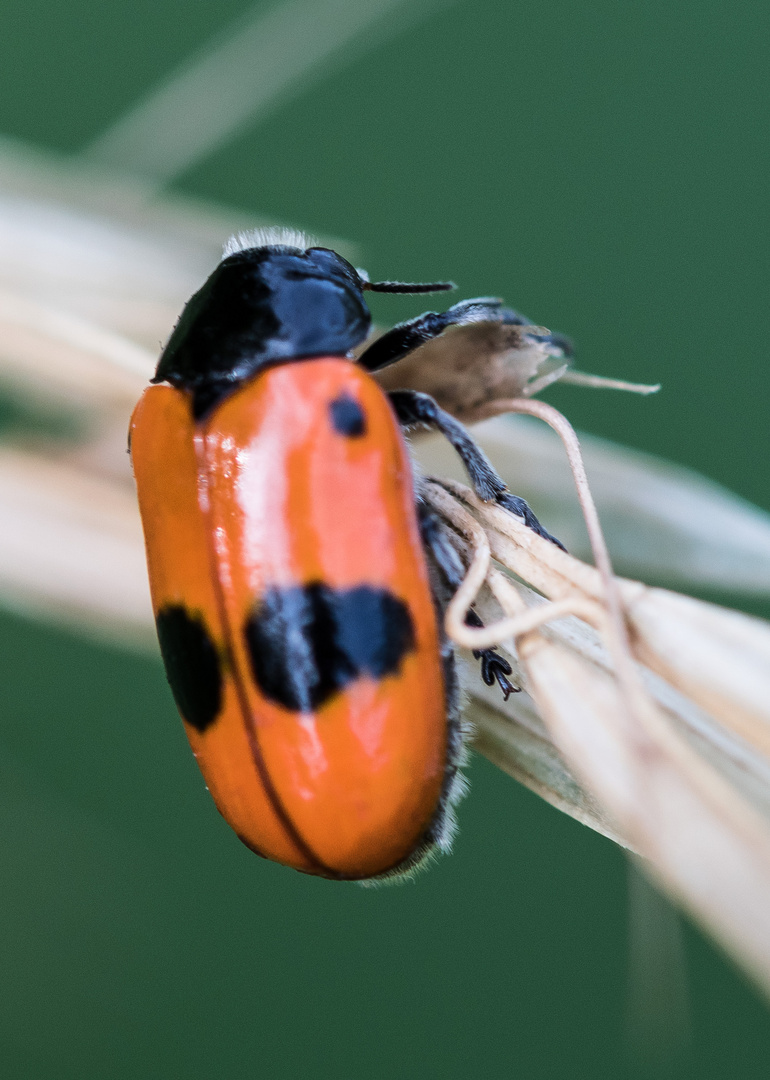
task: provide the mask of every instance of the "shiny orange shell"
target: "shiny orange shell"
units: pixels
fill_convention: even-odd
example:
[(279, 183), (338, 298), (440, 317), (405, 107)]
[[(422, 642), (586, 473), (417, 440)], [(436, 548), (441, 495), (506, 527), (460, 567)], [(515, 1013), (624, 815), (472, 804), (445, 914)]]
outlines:
[[(219, 810), (244, 842), (260, 854), (306, 872), (341, 878), (368, 878), (399, 867), (422, 846), (441, 799), (447, 755), (446, 705), (437, 624), (416, 517), (410, 464), (400, 430), (385, 396), (369, 375), (340, 357), (291, 362), (265, 371), (230, 395), (200, 422), (192, 419), (190, 394), (166, 385), (149, 387), (136, 407), (131, 426), (132, 456), (145, 535), (154, 611), (180, 605), (202, 622), (216, 650), (222, 682), (221, 707), (214, 721), (202, 731), (185, 722), (191, 746)], [(364, 585), (386, 589), (407, 606), (414, 630), (413, 644), (394, 673), (381, 678), (357, 677), (314, 711), (296, 712), (266, 697), (255, 680), (243, 628), (266, 590), (317, 582), (342, 590)], [(342, 397), (356, 402), (365, 418), (365, 431), (349, 438), (332, 424), (329, 404)]]

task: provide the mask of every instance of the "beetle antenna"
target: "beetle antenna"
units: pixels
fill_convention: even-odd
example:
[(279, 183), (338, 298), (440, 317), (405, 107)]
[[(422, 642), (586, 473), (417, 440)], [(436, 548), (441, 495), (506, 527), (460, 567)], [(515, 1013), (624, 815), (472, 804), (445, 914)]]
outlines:
[(386, 293), (416, 294), (423, 293), (430, 293), (453, 290), (457, 287), (454, 282), (420, 283), (410, 283), (390, 281), (378, 282), (365, 281), (362, 286), (364, 290)]

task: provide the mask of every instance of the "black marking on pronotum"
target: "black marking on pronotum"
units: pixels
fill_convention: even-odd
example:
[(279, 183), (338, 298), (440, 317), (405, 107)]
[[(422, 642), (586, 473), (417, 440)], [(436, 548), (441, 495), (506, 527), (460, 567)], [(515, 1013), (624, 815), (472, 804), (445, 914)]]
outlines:
[(355, 269), (337, 253), (323, 248), (300, 249), (282, 245), (270, 245), (235, 251), (224, 259), (198, 292), (188, 302), (162, 354), (153, 382), (167, 381), (192, 393), (194, 417), (199, 420), (234, 390), (268, 366), (297, 359), (324, 356), (344, 356), (367, 337), (372, 319), (362, 294), (363, 283)]
[(222, 706), (222, 676), (216, 648), (200, 615), (191, 613), (182, 605), (171, 604), (161, 608), (156, 619), (157, 633), (168, 680), (177, 706), (184, 719), (202, 734), (216, 721)]
[(361, 675), (377, 679), (398, 673), (404, 656), (415, 647), (414, 625), (408, 608), (404, 602), (386, 590), (365, 585), (347, 589), (336, 589), (315, 581), (305, 586), (268, 589), (245, 626), (244, 631), (255, 680), (266, 697), (294, 712), (314, 712), (333, 695)]
[[(440, 291), (453, 287), (451, 283), (370, 282), (345, 259), (330, 249), (279, 243), (244, 248), (237, 242), (197, 293), (188, 301), (163, 351), (153, 382), (168, 382), (191, 393), (194, 419), (201, 420), (222, 400), (256, 374), (273, 364), (324, 356), (346, 356), (368, 336), (372, 318), (363, 295), (364, 291), (419, 293)], [(298, 242), (300, 237), (286, 238)]]
[(342, 392), (340, 396), (330, 402), (329, 409), (333, 427), (339, 433), (347, 437), (354, 438), (362, 436), (366, 433), (366, 416), (360, 404), (351, 396)]

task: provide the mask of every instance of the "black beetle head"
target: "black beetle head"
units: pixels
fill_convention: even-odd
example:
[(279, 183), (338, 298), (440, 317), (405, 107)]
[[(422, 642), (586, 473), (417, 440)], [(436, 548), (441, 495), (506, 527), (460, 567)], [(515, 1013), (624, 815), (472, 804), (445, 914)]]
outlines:
[(188, 301), (161, 356), (153, 382), (166, 382), (192, 392), (194, 416), (199, 419), (225, 396), (268, 365), (322, 355), (344, 356), (367, 337), (372, 320), (363, 296), (365, 281), (350, 263), (330, 249), (318, 247), (301, 248), (278, 243), (239, 248), (236, 240), (225, 249), (230, 251), (198, 292)]

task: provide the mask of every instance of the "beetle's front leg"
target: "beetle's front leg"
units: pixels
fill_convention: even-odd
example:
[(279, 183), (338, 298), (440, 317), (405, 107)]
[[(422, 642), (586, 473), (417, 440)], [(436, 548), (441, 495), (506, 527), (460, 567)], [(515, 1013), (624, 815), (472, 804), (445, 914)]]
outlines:
[[(511, 326), (531, 326), (530, 321), (512, 309), (504, 306), (502, 299), (492, 297), (482, 297), (458, 302), (443, 313), (427, 312), (411, 320), (400, 323), (374, 341), (358, 358), (359, 365), (371, 372), (378, 371), (400, 360), (425, 343), (437, 337), (450, 327), (483, 322), (500, 323)], [(555, 334), (533, 335), (533, 339), (550, 346), (554, 355), (572, 356), (572, 342), (563, 335)]]

